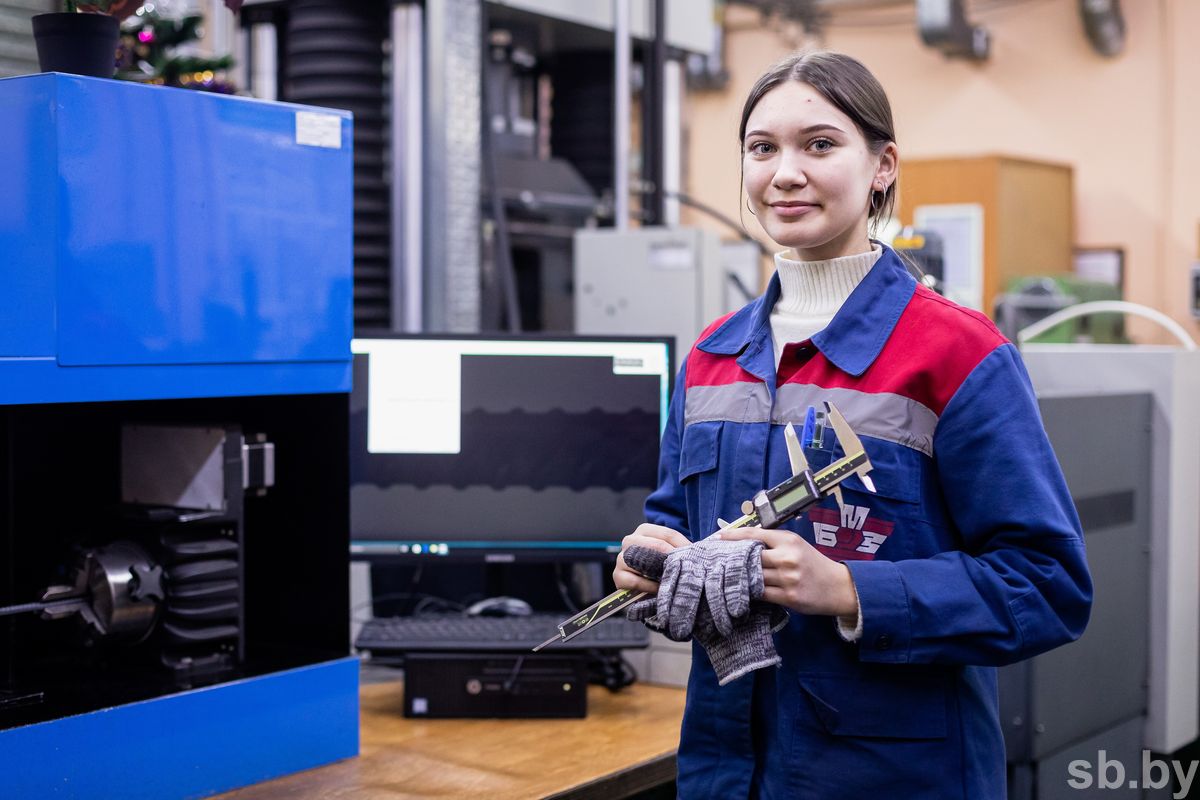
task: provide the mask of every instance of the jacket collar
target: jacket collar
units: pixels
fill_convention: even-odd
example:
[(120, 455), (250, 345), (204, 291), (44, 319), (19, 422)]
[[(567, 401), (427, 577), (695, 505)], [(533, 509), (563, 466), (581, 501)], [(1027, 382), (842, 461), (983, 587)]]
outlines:
[[(812, 342), (831, 363), (854, 377), (862, 375), (878, 356), (915, 291), (916, 282), (893, 250), (885, 245), (878, 261), (854, 290), (827, 326), (812, 337)], [(771, 384), (775, 373), (774, 357), (769, 316), (781, 293), (778, 273), (772, 275), (764, 294), (734, 314), (697, 345), (700, 350), (717, 355), (739, 355), (738, 362), (740, 366)]]

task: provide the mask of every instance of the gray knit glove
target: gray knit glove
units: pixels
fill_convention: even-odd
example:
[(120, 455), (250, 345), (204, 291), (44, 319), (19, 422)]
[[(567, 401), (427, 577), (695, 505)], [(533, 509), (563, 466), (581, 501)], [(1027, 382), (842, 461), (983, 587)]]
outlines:
[(780, 606), (755, 600), (747, 616), (735, 622), (729, 635), (722, 635), (716, 628), (709, 613), (703, 611), (698, 617), (693, 637), (703, 646), (718, 677), (718, 683), (722, 686), (754, 670), (780, 664), (781, 659), (774, 647), (772, 633), (782, 628), (787, 623), (787, 614)]
[(756, 540), (727, 541), (709, 538), (694, 545), (705, 555), (705, 608), (697, 616), (694, 635), (707, 652), (722, 685), (754, 670), (779, 664), (781, 660), (774, 647), (772, 632), (786, 624), (787, 614), (781, 607), (761, 601), (764, 591), (761, 557), (763, 542)]
[(762, 602), (761, 542), (754, 540), (730, 541), (707, 539), (668, 554), (638, 546), (627, 548), (622, 557), (629, 567), (650, 578), (659, 580), (660, 588), (656, 598), (646, 598), (630, 606), (626, 615), (677, 641), (685, 641), (693, 637), (705, 648), (722, 685), (755, 669), (780, 663), (770, 634), (787, 623), (787, 613), (777, 605)]
[[(640, 546), (631, 546), (622, 553), (622, 557), (628, 567), (648, 578), (660, 582), (660, 594), (667, 554), (651, 548)], [(626, 610), (627, 618), (634, 621), (641, 621), (648, 627), (676, 641), (688, 641), (691, 637), (676, 638), (672, 636), (666, 623), (666, 616), (658, 616), (658, 596), (650, 595), (630, 605)], [(677, 578), (677, 572), (672, 579)]]
[[(667, 554), (644, 546), (631, 546), (623, 552), (622, 557), (628, 567), (651, 580), (661, 580)], [(628, 619), (642, 622), (656, 632), (664, 632), (657, 625), (657, 596), (648, 595), (628, 606), (625, 613)]]
[(748, 614), (752, 600), (760, 600), (765, 592), (761, 563), (762, 542), (755, 540), (728, 541), (717, 539), (705, 539), (694, 546), (705, 555), (705, 572), (704, 591), (708, 608), (718, 631), (725, 636), (731, 635), (735, 620), (739, 620)]

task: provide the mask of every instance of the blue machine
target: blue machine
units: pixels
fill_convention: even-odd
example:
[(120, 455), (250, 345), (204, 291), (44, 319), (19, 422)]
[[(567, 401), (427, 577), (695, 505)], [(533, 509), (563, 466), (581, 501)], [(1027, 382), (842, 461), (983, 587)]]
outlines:
[[(121, 642), (96, 636), (120, 627), (95, 602), (87, 625), (46, 612), (0, 615), (0, 797), (197, 797), (358, 754), (358, 663), (348, 655), (348, 394), (351, 379), (352, 291), (352, 123), (350, 113), (58, 74), (0, 79), (0, 409), (0, 608), (39, 600), (48, 584), (71, 584), (71, 558), (126, 582), (145, 623)], [(186, 488), (166, 480), (203, 442), (216, 443)], [(150, 554), (140, 572), (111, 568), (111, 555), (130, 543)], [(193, 596), (221, 586), (231, 587), (221, 604), (204, 604)], [(210, 581), (194, 575), (215, 566), (225, 572)], [(221, 557), (196, 556), (206, 546)]]
[[(352, 204), (351, 120), (349, 113), (57, 74), (0, 80), (0, 255), (0, 404), (349, 391), (352, 322)], [(320, 119), (332, 119), (338, 127), (318, 145), (301, 143), (321, 138)]]

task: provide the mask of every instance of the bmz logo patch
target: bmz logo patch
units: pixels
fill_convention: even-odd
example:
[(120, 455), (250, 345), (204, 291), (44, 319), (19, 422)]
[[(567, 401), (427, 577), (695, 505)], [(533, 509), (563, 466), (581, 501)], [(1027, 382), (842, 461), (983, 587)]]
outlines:
[(894, 523), (876, 519), (869, 519), (870, 508), (845, 504), (841, 509), (813, 508), (807, 513), (813, 528), (815, 545), (827, 556), (836, 561), (863, 560), (873, 560), (879, 548), (893, 531)]

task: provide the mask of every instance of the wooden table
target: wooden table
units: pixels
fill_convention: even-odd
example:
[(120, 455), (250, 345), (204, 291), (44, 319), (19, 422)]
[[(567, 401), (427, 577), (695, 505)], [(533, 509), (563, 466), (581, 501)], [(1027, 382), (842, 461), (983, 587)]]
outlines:
[(565, 720), (415, 720), (402, 717), (402, 684), (393, 682), (362, 686), (360, 757), (220, 794), (224, 800), (277, 800), (281, 798), (320, 798), (324, 800), (403, 800), (421, 798), (524, 800), (531, 798), (620, 798), (673, 780), (684, 692), (679, 689), (636, 684), (616, 694), (597, 686), (589, 687), (587, 719)]

